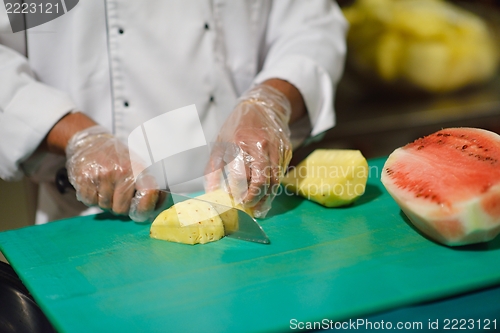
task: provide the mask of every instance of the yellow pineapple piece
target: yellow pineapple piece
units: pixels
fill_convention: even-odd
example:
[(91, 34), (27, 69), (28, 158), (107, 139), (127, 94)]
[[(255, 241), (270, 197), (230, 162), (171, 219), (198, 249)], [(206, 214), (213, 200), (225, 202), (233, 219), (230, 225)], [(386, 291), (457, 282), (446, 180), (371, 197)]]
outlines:
[(397, 78), (399, 74), (401, 61), (400, 60), (403, 54), (404, 42), (403, 38), (399, 34), (388, 32), (380, 37), (380, 41), (377, 46), (376, 54), (376, 58), (378, 74), (384, 79), (388, 81), (391, 81)]
[(153, 238), (188, 244), (203, 244), (221, 239), (224, 235), (224, 229), (221, 217), (215, 211), (214, 207), (210, 204), (202, 201), (192, 200), (188, 200), (179, 203), (160, 213), (153, 222), (150, 229), (150, 236)]
[(286, 191), (290, 190), (308, 199), (316, 202), (327, 207), (335, 207), (347, 205), (353, 202), (364, 193), (368, 176), (368, 163), (359, 150), (341, 150), (317, 149), (304, 160), (288, 172), (282, 181)]
[[(238, 229), (238, 214), (236, 209), (243, 209), (240, 205), (235, 204), (231, 196), (222, 189), (201, 195), (196, 198), (180, 202), (159, 214), (152, 224), (150, 230), (150, 236), (153, 238), (188, 244), (202, 244), (219, 240), (226, 235)], [(231, 208), (224, 210), (217, 203)]]
[(218, 190), (204, 194), (196, 198), (223, 205), (228, 207), (232, 207), (237, 208), (224, 211), (221, 210), (221, 207), (217, 206), (221, 218), (224, 223), (225, 231), (227, 235), (234, 231), (238, 229), (238, 214), (236, 210), (237, 209), (243, 210), (242, 206), (235, 203), (231, 195), (222, 189), (218, 189)]
[(440, 42), (431, 42), (413, 42), (408, 45), (407, 52), (407, 56), (402, 68), (405, 77), (418, 86), (423, 87), (430, 91), (442, 91), (446, 90), (448, 84), (453, 84), (449, 80), (449, 65), (451, 62), (451, 49), (446, 45)]

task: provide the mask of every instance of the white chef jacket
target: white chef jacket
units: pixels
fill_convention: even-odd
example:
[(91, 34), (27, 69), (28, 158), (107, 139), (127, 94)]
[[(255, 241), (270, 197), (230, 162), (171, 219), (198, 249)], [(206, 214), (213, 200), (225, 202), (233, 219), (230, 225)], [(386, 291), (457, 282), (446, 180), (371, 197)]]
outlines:
[[(53, 180), (56, 167), (64, 164), (64, 160), (47, 154), (40, 156), (33, 153), (54, 124), (67, 113), (76, 110), (84, 112), (125, 142), (133, 129), (155, 116), (191, 104), (196, 105), (207, 142), (214, 140), (220, 127), (235, 105), (237, 98), (250, 87), (271, 78), (283, 79), (295, 85), (303, 95), (308, 112), (309, 134), (314, 136), (334, 126), (334, 88), (342, 73), (346, 49), (345, 36), (347, 25), (338, 6), (331, 0), (168, 0), (133, 1), (129, 0), (86, 0), (80, 2), (70, 11), (54, 20), (22, 32), (12, 34), (4, 6), (0, 6), (0, 52), (0, 179), (15, 180), (28, 173), (43, 182)], [(45, 210), (41, 219), (52, 220), (73, 215), (84, 208), (72, 202), (75, 194), (63, 198), (47, 183), (38, 209)], [(187, 159), (178, 169), (188, 173), (191, 165), (206, 163)]]

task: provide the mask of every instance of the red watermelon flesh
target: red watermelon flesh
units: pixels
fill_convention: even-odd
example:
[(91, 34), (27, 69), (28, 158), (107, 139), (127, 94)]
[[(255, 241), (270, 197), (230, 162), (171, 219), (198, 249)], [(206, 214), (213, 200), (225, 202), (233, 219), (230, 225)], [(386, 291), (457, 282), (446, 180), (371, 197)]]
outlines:
[(381, 180), (387, 190), (410, 220), (418, 229), (431, 238), (446, 245), (455, 246), (488, 241), (496, 237), (500, 232), (500, 136), (492, 132), (474, 128), (448, 128), (424, 137), (396, 150), (390, 155), (383, 168)]

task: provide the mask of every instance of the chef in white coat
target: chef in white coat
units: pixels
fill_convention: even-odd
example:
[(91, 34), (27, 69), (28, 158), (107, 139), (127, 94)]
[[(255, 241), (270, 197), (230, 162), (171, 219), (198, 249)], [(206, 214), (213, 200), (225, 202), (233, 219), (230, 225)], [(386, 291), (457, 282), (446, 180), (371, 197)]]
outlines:
[[(168, 111), (195, 104), (206, 141), (232, 143), (239, 148), (238, 161), (228, 170), (231, 178), (246, 190), (240, 199), (246, 205), (256, 207), (262, 217), (269, 209), (279, 177), (277, 170), (283, 170), (289, 162), (293, 146), (306, 136), (316, 136), (335, 125), (333, 105), (335, 86), (342, 73), (344, 63), (346, 23), (337, 4), (330, 0), (254, 0), (240, 1), (218, 0), (137, 1), (123, 0), (85, 0), (57, 19), (24, 31), (12, 33), (5, 8), (0, 8), (0, 177), (5, 180), (18, 180), (25, 174), (40, 183), (37, 224), (103, 209), (119, 214), (127, 214), (137, 221), (145, 220), (156, 204), (158, 193), (154, 190), (139, 187), (131, 171), (127, 139), (132, 130), (151, 119)], [(190, 192), (203, 189), (203, 181), (185, 181), (201, 167), (220, 168), (225, 152), (214, 150), (208, 156), (185, 154), (170, 164), (174, 173), (181, 174), (178, 191)], [(54, 184), (55, 172), (65, 165), (76, 192), (59, 193)], [(218, 186), (218, 179), (207, 178), (205, 186), (209, 190)]]

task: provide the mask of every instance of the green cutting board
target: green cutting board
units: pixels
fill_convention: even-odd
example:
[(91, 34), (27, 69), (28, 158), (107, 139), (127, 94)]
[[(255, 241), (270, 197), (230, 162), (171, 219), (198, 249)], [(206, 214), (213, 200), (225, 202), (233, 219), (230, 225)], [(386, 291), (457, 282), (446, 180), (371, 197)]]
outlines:
[(284, 331), (290, 329), (290, 321), (341, 320), (366, 316), (370, 314), (424, 301), (433, 300), (500, 283), (500, 236), (488, 243), (451, 249), (435, 243), (415, 231), (379, 182), (384, 159), (370, 161), (370, 177), (365, 195), (350, 207), (329, 209), (295, 196), (280, 195), (276, 199), (269, 217), (260, 223), (272, 241), (269, 246), (226, 238), (214, 243), (193, 246), (149, 239), (149, 225), (117, 219), (109, 215), (81, 217), (0, 233), (0, 248), (56, 328), (62, 332), (235, 332)]

